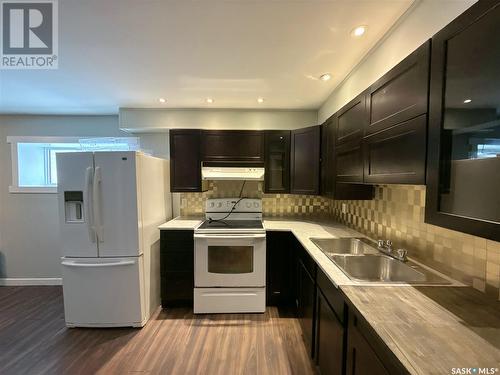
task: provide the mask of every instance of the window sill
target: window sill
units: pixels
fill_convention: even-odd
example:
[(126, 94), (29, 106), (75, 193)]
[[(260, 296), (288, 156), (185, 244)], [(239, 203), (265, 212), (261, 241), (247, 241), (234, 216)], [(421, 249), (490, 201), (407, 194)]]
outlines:
[(27, 187), (9, 186), (9, 193), (28, 193), (49, 194), (56, 194), (57, 192), (57, 187)]

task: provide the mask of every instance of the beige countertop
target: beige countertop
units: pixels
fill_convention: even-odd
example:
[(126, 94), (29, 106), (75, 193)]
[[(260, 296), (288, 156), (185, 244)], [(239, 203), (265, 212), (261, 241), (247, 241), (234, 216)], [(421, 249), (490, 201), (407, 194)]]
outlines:
[[(404, 288), (391, 286), (381, 287), (351, 286), (342, 286), (341, 290), (411, 374), (452, 374), (452, 368), (500, 368), (500, 302), (486, 300), (483, 294), (469, 287), (449, 287), (433, 286)], [(499, 374), (498, 370), (486, 374)]]
[(157, 227), (161, 230), (187, 230), (194, 229), (201, 224), (204, 220), (204, 216), (189, 216), (183, 217), (179, 216)]
[[(500, 302), (488, 300), (483, 294), (465, 286), (412, 286), (405, 284), (381, 284), (353, 282), (311, 242), (310, 237), (338, 237), (361, 236), (357, 232), (333, 221), (321, 221), (287, 218), (264, 218), (263, 223), (266, 231), (291, 231), (324, 272), (368, 322), (411, 374), (452, 374), (452, 368), (463, 367), (484, 368), (500, 368)], [(203, 218), (179, 217), (162, 225), (159, 229), (194, 229), (202, 222)], [(500, 374), (499, 370), (491, 374)]]

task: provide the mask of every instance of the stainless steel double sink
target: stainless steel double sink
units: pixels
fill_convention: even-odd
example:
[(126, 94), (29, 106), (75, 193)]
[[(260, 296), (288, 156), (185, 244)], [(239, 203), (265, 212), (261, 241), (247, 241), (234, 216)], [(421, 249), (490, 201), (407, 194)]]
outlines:
[(312, 242), (352, 280), (364, 282), (398, 283), (431, 284), (450, 284), (450, 282), (428, 269), (422, 267), (416, 263), (409, 260), (405, 262), (398, 260), (384, 254), (378, 250), (376, 244), (366, 238), (310, 238)]

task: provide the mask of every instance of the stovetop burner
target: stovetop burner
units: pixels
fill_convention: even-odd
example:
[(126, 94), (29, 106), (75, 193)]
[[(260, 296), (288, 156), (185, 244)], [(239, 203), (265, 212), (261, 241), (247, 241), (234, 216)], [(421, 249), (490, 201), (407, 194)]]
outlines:
[(258, 220), (223, 220), (219, 221), (215, 220), (214, 221), (206, 220), (197, 229), (263, 229), (262, 221)]

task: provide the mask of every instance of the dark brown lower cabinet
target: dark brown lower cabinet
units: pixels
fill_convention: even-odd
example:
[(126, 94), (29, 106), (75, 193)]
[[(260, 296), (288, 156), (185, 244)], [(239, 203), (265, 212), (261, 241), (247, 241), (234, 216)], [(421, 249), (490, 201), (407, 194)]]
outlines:
[(296, 264), (295, 250), (292, 245), (292, 241), (293, 233), (286, 231), (268, 231), (266, 235), (266, 295), (267, 305), (280, 306), (293, 305), (295, 297), (295, 262)]
[(366, 339), (358, 326), (358, 317), (354, 314), (349, 314), (348, 340), (347, 357), (347, 374), (352, 375), (389, 375), (389, 373), (384, 366)]
[(194, 275), (194, 234), (193, 230), (162, 230), (160, 240), (160, 263), (161, 285), (161, 299), (162, 307), (187, 306), (192, 307), (193, 301)]
[(369, 183), (408, 184), (425, 184), (426, 160), (426, 152), (427, 116), (425, 114), (399, 124), (383, 131), (369, 136), (364, 139), (364, 182)]
[(344, 328), (327, 299), (318, 287), (317, 294), (317, 308), (316, 331), (316, 364), (321, 375), (340, 375), (344, 373)]
[(298, 259), (297, 266), (298, 283), (297, 294), (297, 314), (300, 322), (305, 343), (311, 357), (314, 357), (314, 338), (315, 304), (315, 298), (316, 290), (315, 281), (312, 275), (310, 275), (303, 263)]
[(348, 324), (346, 370), (346, 374), (351, 375), (380, 375), (399, 374), (404, 375), (409, 373), (386, 345), (374, 331), (372, 327), (352, 308), (349, 309)]

